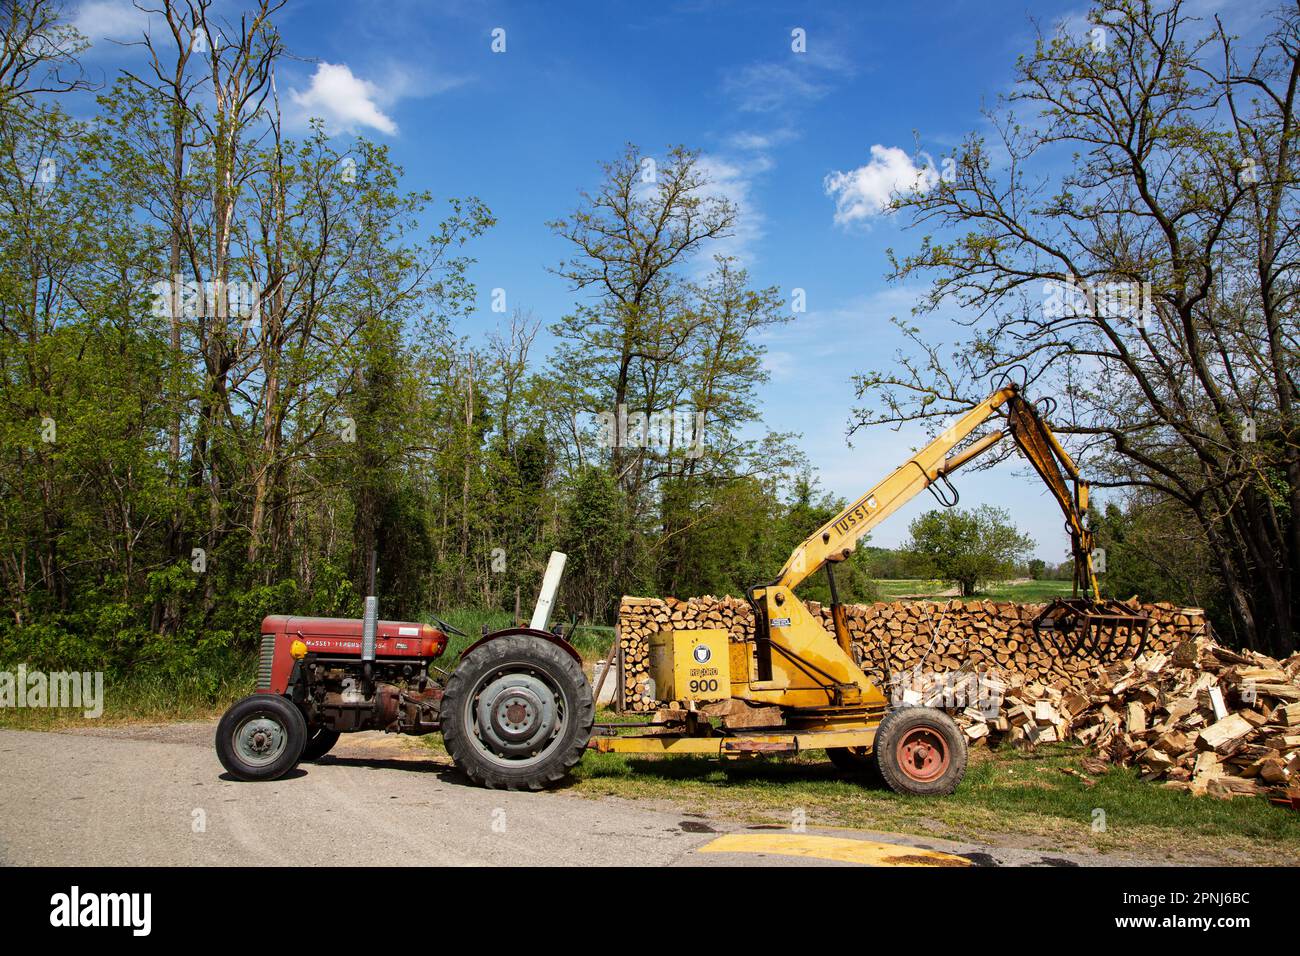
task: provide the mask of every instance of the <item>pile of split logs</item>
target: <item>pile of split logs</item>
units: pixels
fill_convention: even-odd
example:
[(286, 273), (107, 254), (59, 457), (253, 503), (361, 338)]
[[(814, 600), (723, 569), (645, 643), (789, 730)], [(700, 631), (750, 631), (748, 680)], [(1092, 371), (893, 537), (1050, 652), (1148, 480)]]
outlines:
[(1101, 668), (1083, 685), (1027, 683), (1006, 689), (1000, 707), (967, 705), (955, 715), (971, 740), (1006, 738), (1029, 745), (1056, 740), (1073, 740), (1092, 745), (1101, 761), (1135, 766), (1144, 779), (1163, 780), (1166, 787), (1226, 798), (1300, 787), (1300, 653), (1281, 662), (1252, 652), (1240, 653), (1221, 647), (1203, 635), (1187, 639), (1168, 653), (1156, 652)]
[[(955, 600), (950, 602), (884, 603), (846, 607), (850, 633), (863, 668), (886, 684), (893, 701), (943, 707), (953, 713), (972, 743), (1032, 745), (1070, 739), (1092, 745), (1099, 760), (1136, 766), (1145, 778), (1164, 780), (1166, 786), (1226, 797), (1300, 785), (1300, 654), (1279, 662), (1250, 652), (1238, 653), (1213, 643), (1202, 610), (1161, 604), (1143, 606), (1152, 622), (1144, 654), (1140, 658), (1110, 663), (1066, 654), (1033, 634), (1032, 622), (1043, 606), (1000, 602)], [(664, 629), (722, 628), (741, 641), (751, 632), (752, 614), (743, 599), (704, 597), (686, 600), (625, 597), (620, 608), (619, 631), (623, 707), (640, 712), (681, 703), (656, 700), (648, 677), (650, 637)], [(810, 601), (807, 608), (831, 631), (829, 610)]]

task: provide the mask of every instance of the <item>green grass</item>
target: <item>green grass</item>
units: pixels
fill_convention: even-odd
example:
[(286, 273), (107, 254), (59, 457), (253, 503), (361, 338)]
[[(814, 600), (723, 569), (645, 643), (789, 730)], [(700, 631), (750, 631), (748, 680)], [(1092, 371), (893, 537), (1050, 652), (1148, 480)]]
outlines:
[[(154, 670), (119, 675), (105, 674), (103, 688), (103, 714), (98, 718), (86, 718), (82, 710), (41, 708), (0, 708), (0, 727), (20, 729), (46, 730), (64, 727), (126, 723), (158, 723), (215, 718), (233, 702), (251, 692), (256, 680), (257, 660), (255, 653), (236, 654), (222, 664), (178, 676)], [(14, 667), (6, 665), (0, 669), (13, 671)]]
[[(1027, 603), (1042, 603), (1056, 597), (1067, 596), (1072, 592), (1070, 582), (1050, 580), (1033, 580), (1013, 583), (1005, 582), (991, 584), (972, 598)], [(920, 600), (949, 600), (950, 596), (938, 597), (953, 587), (948, 581), (917, 579), (880, 579), (875, 582), (882, 601), (891, 601), (903, 599)]]
[[(760, 759), (722, 762), (692, 757), (653, 758), (589, 753), (578, 769), (575, 790), (584, 794), (670, 802), (683, 808), (755, 822), (789, 824), (796, 811), (801, 811), (809, 824), (922, 834), (951, 839), (998, 842), (1013, 834), (1019, 841), (1047, 849), (1131, 853), (1150, 859), (1184, 862), (1292, 863), (1300, 846), (1300, 815), (1255, 797), (1228, 801), (1195, 797), (1140, 780), (1132, 769), (1116, 767), (1092, 777), (1093, 787), (1061, 769), (1081, 770), (1078, 760), (1086, 751), (1074, 745), (1056, 745), (1029, 752), (1007, 747), (973, 750), (968, 773), (954, 795), (939, 799), (904, 798), (869, 782), (846, 779), (817, 751), (795, 759)], [(1095, 830), (1096, 810), (1104, 811), (1105, 830)]]

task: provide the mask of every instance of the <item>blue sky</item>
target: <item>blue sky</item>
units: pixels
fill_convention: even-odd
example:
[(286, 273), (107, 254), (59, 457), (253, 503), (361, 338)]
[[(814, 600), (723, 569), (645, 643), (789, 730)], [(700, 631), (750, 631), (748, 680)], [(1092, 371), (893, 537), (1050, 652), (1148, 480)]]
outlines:
[[(887, 283), (885, 249), (910, 249), (921, 236), (874, 212), (873, 196), (920, 146), (938, 162), (966, 131), (981, 127), (980, 109), (1010, 87), (1015, 56), (1032, 48), (1031, 15), (1047, 25), (1065, 19), (1079, 23), (1084, 4), (1003, 2), (757, 4), (744, 2), (606, 3), (291, 1), (278, 20), (294, 61), (276, 75), (282, 100), (300, 123), (313, 112), (342, 134), (359, 133), (389, 144), (410, 189), (428, 189), (438, 196), (477, 194), (500, 222), (473, 250), (480, 308), (460, 332), (477, 340), (506, 317), (489, 310), (491, 289), (504, 288), (509, 309), (525, 308), (548, 323), (572, 308), (574, 293), (546, 270), (567, 252), (544, 223), (575, 208), (579, 189), (599, 183), (599, 162), (613, 158), (631, 141), (653, 155), (678, 142), (702, 151), (720, 190), (741, 206), (739, 232), (720, 249), (741, 258), (757, 285), (806, 290), (808, 311), (767, 340), (771, 381), (764, 387), (762, 409), (767, 427), (798, 433), (827, 490), (854, 498), (906, 458), (922, 436), (917, 430), (874, 431), (845, 440), (854, 373), (891, 365), (898, 343), (889, 316), (907, 314), (919, 289)], [(1046, 560), (1062, 561), (1068, 548), (1061, 517), (1045, 491), (1015, 466), (958, 477), (964, 504), (990, 503), (1009, 509)], [(95, 0), (77, 5), (79, 27), (96, 41), (87, 61), (110, 73), (136, 54), (100, 38), (137, 35), (144, 19), (126, 0)], [(934, 503), (924, 495), (871, 536), (872, 544), (897, 545), (913, 516)], [(937, 337), (950, 342), (955, 331), (940, 317), (925, 319)], [(806, 31), (806, 53), (792, 51), (792, 29)], [(827, 177), (843, 172), (847, 188), (828, 192)], [(493, 30), (504, 30), (505, 52), (493, 52)]]

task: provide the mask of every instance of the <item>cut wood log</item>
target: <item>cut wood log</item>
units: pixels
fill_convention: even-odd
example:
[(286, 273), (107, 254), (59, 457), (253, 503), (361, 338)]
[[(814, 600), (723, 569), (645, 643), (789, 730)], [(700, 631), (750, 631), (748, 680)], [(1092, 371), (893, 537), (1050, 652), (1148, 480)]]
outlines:
[(1245, 738), (1254, 728), (1250, 723), (1238, 714), (1231, 714), (1201, 731), (1198, 738), (1198, 744), (1219, 754), (1227, 753), (1232, 746)]

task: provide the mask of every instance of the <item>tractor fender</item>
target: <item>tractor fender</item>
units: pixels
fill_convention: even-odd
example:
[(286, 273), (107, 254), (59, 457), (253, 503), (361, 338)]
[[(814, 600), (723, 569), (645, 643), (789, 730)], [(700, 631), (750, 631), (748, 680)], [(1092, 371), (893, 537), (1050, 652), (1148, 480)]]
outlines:
[(537, 629), (525, 627), (510, 627), (491, 632), (487, 634), (461, 652), (462, 659), (477, 648), (497, 638), (515, 635), (522, 635), (536, 637), (547, 641), (563, 649), (577, 662), (581, 665), (582, 661), (580, 654), (565, 640), (553, 633)]

